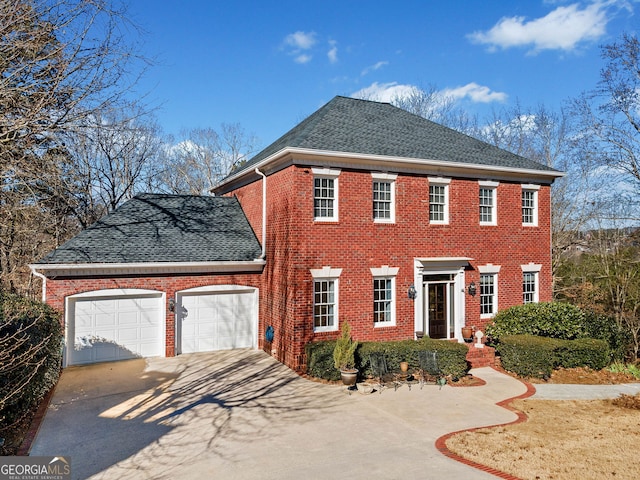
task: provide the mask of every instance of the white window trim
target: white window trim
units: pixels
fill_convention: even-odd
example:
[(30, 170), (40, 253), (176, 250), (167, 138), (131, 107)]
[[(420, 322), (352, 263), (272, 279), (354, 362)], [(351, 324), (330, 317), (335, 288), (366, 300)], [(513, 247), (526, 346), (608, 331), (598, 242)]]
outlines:
[[(339, 219), (339, 183), (338, 178), (341, 172), (341, 169), (335, 169), (312, 167), (313, 179), (313, 188), (315, 189), (315, 178), (328, 178), (334, 180), (334, 188), (333, 209), (334, 215), (331, 217), (316, 217), (314, 212), (314, 222), (337, 222)], [(313, 193), (314, 209), (315, 211), (315, 191)]]
[(390, 219), (384, 219), (374, 218), (374, 223), (382, 223), (391, 224), (395, 223), (395, 182), (397, 178), (397, 174), (382, 173), (376, 172), (372, 172), (372, 181), (389, 182), (391, 185), (390, 193), (391, 197)]
[(538, 197), (538, 192), (540, 188), (540, 185), (532, 184), (522, 184), (522, 192), (528, 191), (533, 193), (533, 200), (534, 204), (533, 211), (533, 221), (528, 223), (522, 222), (522, 225), (526, 227), (538, 227), (538, 206), (539, 202)]
[(444, 225), (449, 224), (449, 187), (451, 182), (451, 178), (437, 177), (428, 177), (428, 183), (430, 188), (431, 185), (438, 186), (444, 186), (445, 188), (444, 197), (445, 195), (444, 206), (444, 220), (433, 220), (429, 219), (430, 224), (436, 224)]
[[(494, 279), (493, 287), (493, 313), (481, 313), (480, 316), (481, 319), (486, 319), (493, 318), (497, 313), (499, 309), (498, 302), (498, 273), (500, 268), (499, 265), (497, 269), (490, 269), (490, 271), (480, 271), (480, 275), (492, 275)], [(480, 286), (479, 288), (480, 294), (481, 294)]]
[(396, 288), (396, 277), (400, 267), (389, 267), (388, 265), (384, 265), (379, 268), (372, 268), (370, 269), (373, 279), (391, 279), (391, 290), (392, 294), (391, 303), (391, 320), (387, 322), (373, 322), (375, 328), (379, 328), (396, 326), (396, 299), (397, 295)]
[(480, 221), (479, 224), (485, 226), (493, 226), (497, 225), (498, 214), (497, 191), (500, 182), (495, 181), (481, 180), (477, 183), (479, 183), (479, 188), (489, 189), (492, 190), (492, 221), (488, 222), (484, 221)]
[(539, 303), (539, 292), (540, 288), (539, 279), (539, 273), (541, 269), (542, 265), (540, 264), (535, 264), (531, 262), (531, 263), (524, 265), (520, 265), (523, 273), (534, 273), (535, 290), (534, 295), (533, 303)]
[[(314, 281), (312, 295), (315, 295), (315, 281), (320, 281), (325, 280), (334, 282), (334, 291), (335, 289), (334, 302), (335, 307), (334, 316), (334, 325), (330, 327), (315, 327), (315, 312), (312, 313), (313, 333), (336, 331), (339, 329), (339, 278), (342, 272), (343, 268), (333, 268), (329, 266), (325, 266), (320, 269), (309, 269)], [(315, 297), (312, 303), (315, 308)]]

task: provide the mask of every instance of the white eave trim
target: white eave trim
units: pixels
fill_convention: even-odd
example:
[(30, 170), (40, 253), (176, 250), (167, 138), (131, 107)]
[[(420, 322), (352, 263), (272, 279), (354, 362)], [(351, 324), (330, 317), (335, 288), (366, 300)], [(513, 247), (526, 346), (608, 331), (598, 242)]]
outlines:
[[(215, 191), (228, 184), (232, 184), (249, 175), (253, 175), (255, 167), (265, 172), (265, 167), (271, 164), (276, 164), (278, 160), (284, 163), (293, 163), (295, 157), (295, 163), (307, 164), (311, 166), (318, 166), (318, 160), (325, 158), (333, 158), (333, 163), (340, 164), (339, 158), (371, 164), (390, 164), (389, 167), (397, 167), (402, 166), (416, 169), (429, 168), (448, 172), (465, 171), (483, 172), (487, 174), (494, 172), (510, 177), (515, 175), (546, 179), (552, 181), (557, 178), (565, 176), (564, 172), (496, 166), (468, 163), (426, 159), (366, 154), (287, 147), (278, 151), (249, 168), (241, 171), (225, 180), (211, 190)], [(308, 162), (303, 161), (308, 158)]]
[(258, 259), (251, 261), (227, 262), (223, 261), (215, 262), (168, 262), (146, 263), (99, 263), (77, 264), (29, 264), (32, 271), (41, 271), (47, 278), (65, 276), (91, 276), (155, 274), (202, 273), (211, 273), (215, 274), (245, 272), (261, 272), (266, 264), (265, 260)]

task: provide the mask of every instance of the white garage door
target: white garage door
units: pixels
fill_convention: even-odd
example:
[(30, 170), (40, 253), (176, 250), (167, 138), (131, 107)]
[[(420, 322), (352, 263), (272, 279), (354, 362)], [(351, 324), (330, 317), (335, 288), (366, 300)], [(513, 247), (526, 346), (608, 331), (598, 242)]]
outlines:
[(95, 297), (73, 299), (69, 304), (67, 364), (83, 364), (164, 355), (164, 343), (162, 323), (162, 307), (160, 294), (119, 297)]
[(253, 292), (248, 292), (184, 294), (179, 297), (181, 324), (181, 353), (189, 353), (253, 347), (255, 342), (257, 318), (255, 306), (255, 296)]

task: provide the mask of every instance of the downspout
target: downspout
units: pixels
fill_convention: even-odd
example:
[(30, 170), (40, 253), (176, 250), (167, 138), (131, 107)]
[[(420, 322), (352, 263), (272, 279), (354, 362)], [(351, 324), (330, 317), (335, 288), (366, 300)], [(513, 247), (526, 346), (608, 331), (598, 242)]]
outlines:
[(36, 271), (35, 267), (31, 266), (30, 267), (31, 271), (33, 275), (42, 279), (42, 302), (45, 303), (46, 301), (46, 276), (43, 274)]
[(266, 235), (267, 205), (267, 201), (266, 197), (267, 193), (267, 187), (266, 182), (267, 178), (265, 174), (261, 172), (258, 168), (255, 168), (255, 172), (260, 175), (263, 179), (262, 184), (262, 222), (262, 249), (261, 256), (255, 260), (264, 260), (266, 256)]

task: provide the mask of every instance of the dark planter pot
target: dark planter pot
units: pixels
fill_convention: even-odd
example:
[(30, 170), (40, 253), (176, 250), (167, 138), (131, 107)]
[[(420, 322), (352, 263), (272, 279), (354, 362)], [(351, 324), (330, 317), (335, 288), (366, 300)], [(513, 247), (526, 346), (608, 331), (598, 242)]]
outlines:
[(345, 386), (354, 386), (356, 383), (358, 374), (358, 370), (356, 369), (348, 369), (342, 370), (341, 368), (340, 372), (342, 381)]

